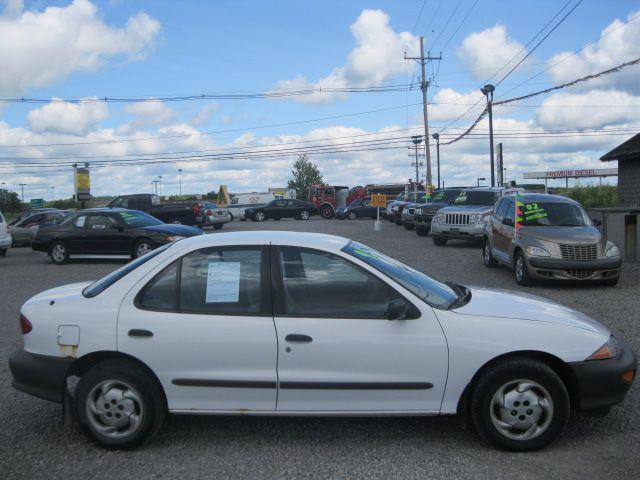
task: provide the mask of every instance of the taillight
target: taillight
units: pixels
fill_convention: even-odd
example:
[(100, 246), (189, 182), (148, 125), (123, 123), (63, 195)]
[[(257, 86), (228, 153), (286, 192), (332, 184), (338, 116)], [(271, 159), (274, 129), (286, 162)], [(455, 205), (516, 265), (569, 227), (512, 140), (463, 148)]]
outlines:
[(206, 209), (208, 210), (205, 210), (205, 216), (212, 216), (213, 214), (211, 210), (210, 209)]
[(20, 317), (20, 325), (22, 334), (25, 335), (32, 331), (33, 327), (31, 323), (25, 316), (21, 314)]

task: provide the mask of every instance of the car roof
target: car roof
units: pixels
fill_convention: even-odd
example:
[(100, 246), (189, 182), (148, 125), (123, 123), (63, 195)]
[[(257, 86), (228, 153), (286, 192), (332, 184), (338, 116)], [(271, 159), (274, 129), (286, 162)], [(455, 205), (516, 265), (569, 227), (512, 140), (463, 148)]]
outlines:
[[(580, 204), (572, 199), (563, 196), (550, 194), (532, 193), (525, 193), (519, 195), (524, 198), (525, 201), (529, 202), (550, 203), (550, 202), (557, 203)], [(510, 194), (509, 196), (514, 197)]]
[(140, 212), (139, 210), (131, 209), (116, 207), (103, 207), (97, 207), (79, 210), (75, 213), (93, 213), (114, 212)]
[(304, 232), (282, 231), (245, 231), (243, 232), (227, 232), (221, 233), (200, 235), (180, 240), (179, 244), (181, 248), (201, 248), (218, 246), (253, 245), (285, 245), (319, 249), (334, 252), (338, 252), (351, 241), (348, 238), (326, 234)]

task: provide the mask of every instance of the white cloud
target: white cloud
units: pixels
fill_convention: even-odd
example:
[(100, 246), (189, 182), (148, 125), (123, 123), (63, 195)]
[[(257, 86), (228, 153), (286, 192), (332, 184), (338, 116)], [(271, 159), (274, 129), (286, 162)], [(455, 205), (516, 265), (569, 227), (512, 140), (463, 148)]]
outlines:
[(211, 103), (206, 105), (195, 115), (189, 120), (189, 124), (196, 126), (201, 125), (207, 123), (220, 108), (220, 105), (216, 103)]
[(150, 100), (152, 101), (137, 102), (130, 104), (125, 107), (125, 112), (137, 118), (132, 122), (135, 129), (146, 125), (165, 125), (177, 116), (177, 112), (170, 108), (163, 102)]
[(46, 132), (76, 135), (81, 135), (85, 134), (90, 130), (96, 127), (100, 122), (108, 117), (109, 113), (107, 105), (101, 102), (76, 104), (62, 101), (59, 99), (54, 99), (51, 103), (47, 104), (40, 108), (32, 110), (28, 113), (27, 118), (31, 129), (35, 132), (41, 133)]
[(548, 128), (591, 128), (596, 128), (624, 123), (633, 123), (637, 121), (640, 104), (640, 96), (635, 96), (622, 91), (608, 90), (592, 90), (585, 93), (559, 93), (552, 95), (545, 100), (536, 115), (537, 121), (541, 126)]
[[(502, 25), (496, 25), (495, 27), (479, 32), (472, 33), (466, 37), (456, 51), (457, 56), (462, 60), (469, 69), (474, 70), (471, 74), (475, 79), (483, 79), (495, 73), (502, 66), (506, 64), (520, 52), (523, 46), (520, 42), (508, 36), (506, 27)], [(504, 74), (508, 71), (505, 67)], [(509, 65), (515, 65), (515, 61)]]
[(60, 81), (77, 71), (95, 71), (109, 59), (123, 55), (130, 59), (140, 59), (152, 44), (160, 29), (160, 23), (143, 12), (129, 18), (123, 28), (108, 26), (99, 16), (97, 7), (87, 0), (75, 0), (66, 7), (49, 7), (40, 12), (34, 11), (22, 11), (20, 2), (9, 2), (0, 21), (0, 63), (2, 67), (0, 78), (0, 89), (5, 95), (20, 94), (33, 87), (44, 87)]
[(458, 117), (469, 109), (474, 104), (479, 100), (484, 104), (481, 92), (477, 89), (465, 93), (459, 92), (450, 88), (444, 88), (439, 90), (433, 98), (434, 105), (431, 105), (429, 111), (429, 118), (433, 120), (451, 120)]
[[(640, 10), (629, 14), (626, 22), (616, 19), (602, 31), (600, 40), (596, 43), (587, 47), (577, 55), (573, 55), (569, 52), (562, 52), (555, 55), (548, 61), (550, 65), (557, 64), (548, 71), (554, 83), (564, 83), (586, 75), (596, 73), (633, 59), (640, 57), (640, 20), (628, 21), (633, 17), (640, 15)], [(640, 73), (640, 67), (634, 66), (617, 73), (587, 83), (586, 88), (603, 87), (609, 87), (636, 93), (640, 93), (640, 84), (638, 80)]]
[[(348, 55), (347, 64), (333, 69), (330, 74), (315, 81), (310, 81), (307, 76), (299, 75), (292, 79), (279, 81), (274, 91), (300, 90), (326, 88), (344, 88), (350, 86), (375, 85), (381, 85), (390, 77), (405, 71), (406, 63), (404, 56), (405, 51), (411, 56), (418, 52), (418, 38), (408, 32), (396, 33), (389, 25), (390, 17), (381, 10), (363, 10), (363, 11), (350, 28), (356, 43), (354, 48)], [(305, 96), (284, 97), (306, 103), (330, 103), (347, 98), (347, 94), (340, 92), (324, 92)]]

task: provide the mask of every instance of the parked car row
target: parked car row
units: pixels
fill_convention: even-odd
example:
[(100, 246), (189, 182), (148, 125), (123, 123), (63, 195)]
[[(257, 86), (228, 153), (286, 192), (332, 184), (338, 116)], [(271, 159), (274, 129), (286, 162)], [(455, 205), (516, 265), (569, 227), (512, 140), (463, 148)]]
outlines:
[[(490, 268), (504, 266), (513, 270), (515, 279), (519, 285), (528, 286), (535, 282), (548, 280), (582, 282), (597, 282), (611, 287), (618, 283), (622, 261), (621, 250), (598, 229), (599, 222), (590, 218), (587, 212), (579, 203), (565, 197), (554, 195), (525, 193), (518, 189), (478, 187), (474, 188), (455, 188), (436, 191), (428, 201), (418, 204), (392, 200), (387, 206), (385, 216), (389, 221), (415, 230), (420, 237), (430, 234), (435, 245), (444, 246), (453, 241), (474, 242), (481, 245), (484, 264)], [(398, 212), (402, 212), (400, 218), (398, 223)]]

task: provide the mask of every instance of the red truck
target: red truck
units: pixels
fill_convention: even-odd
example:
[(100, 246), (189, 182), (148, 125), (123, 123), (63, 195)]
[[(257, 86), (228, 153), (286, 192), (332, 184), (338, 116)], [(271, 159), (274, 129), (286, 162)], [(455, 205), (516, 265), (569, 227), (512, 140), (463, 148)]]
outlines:
[[(352, 201), (362, 198), (366, 198), (373, 194), (382, 194), (396, 196), (397, 194), (405, 191), (405, 184), (391, 184), (359, 186), (351, 189), (345, 186), (340, 186), (319, 184), (310, 186), (309, 195), (309, 201), (315, 205), (323, 218), (330, 219), (334, 217), (337, 208), (351, 204)], [(424, 189), (421, 185), (418, 189), (422, 190)], [(409, 189), (414, 189), (412, 184)]]

